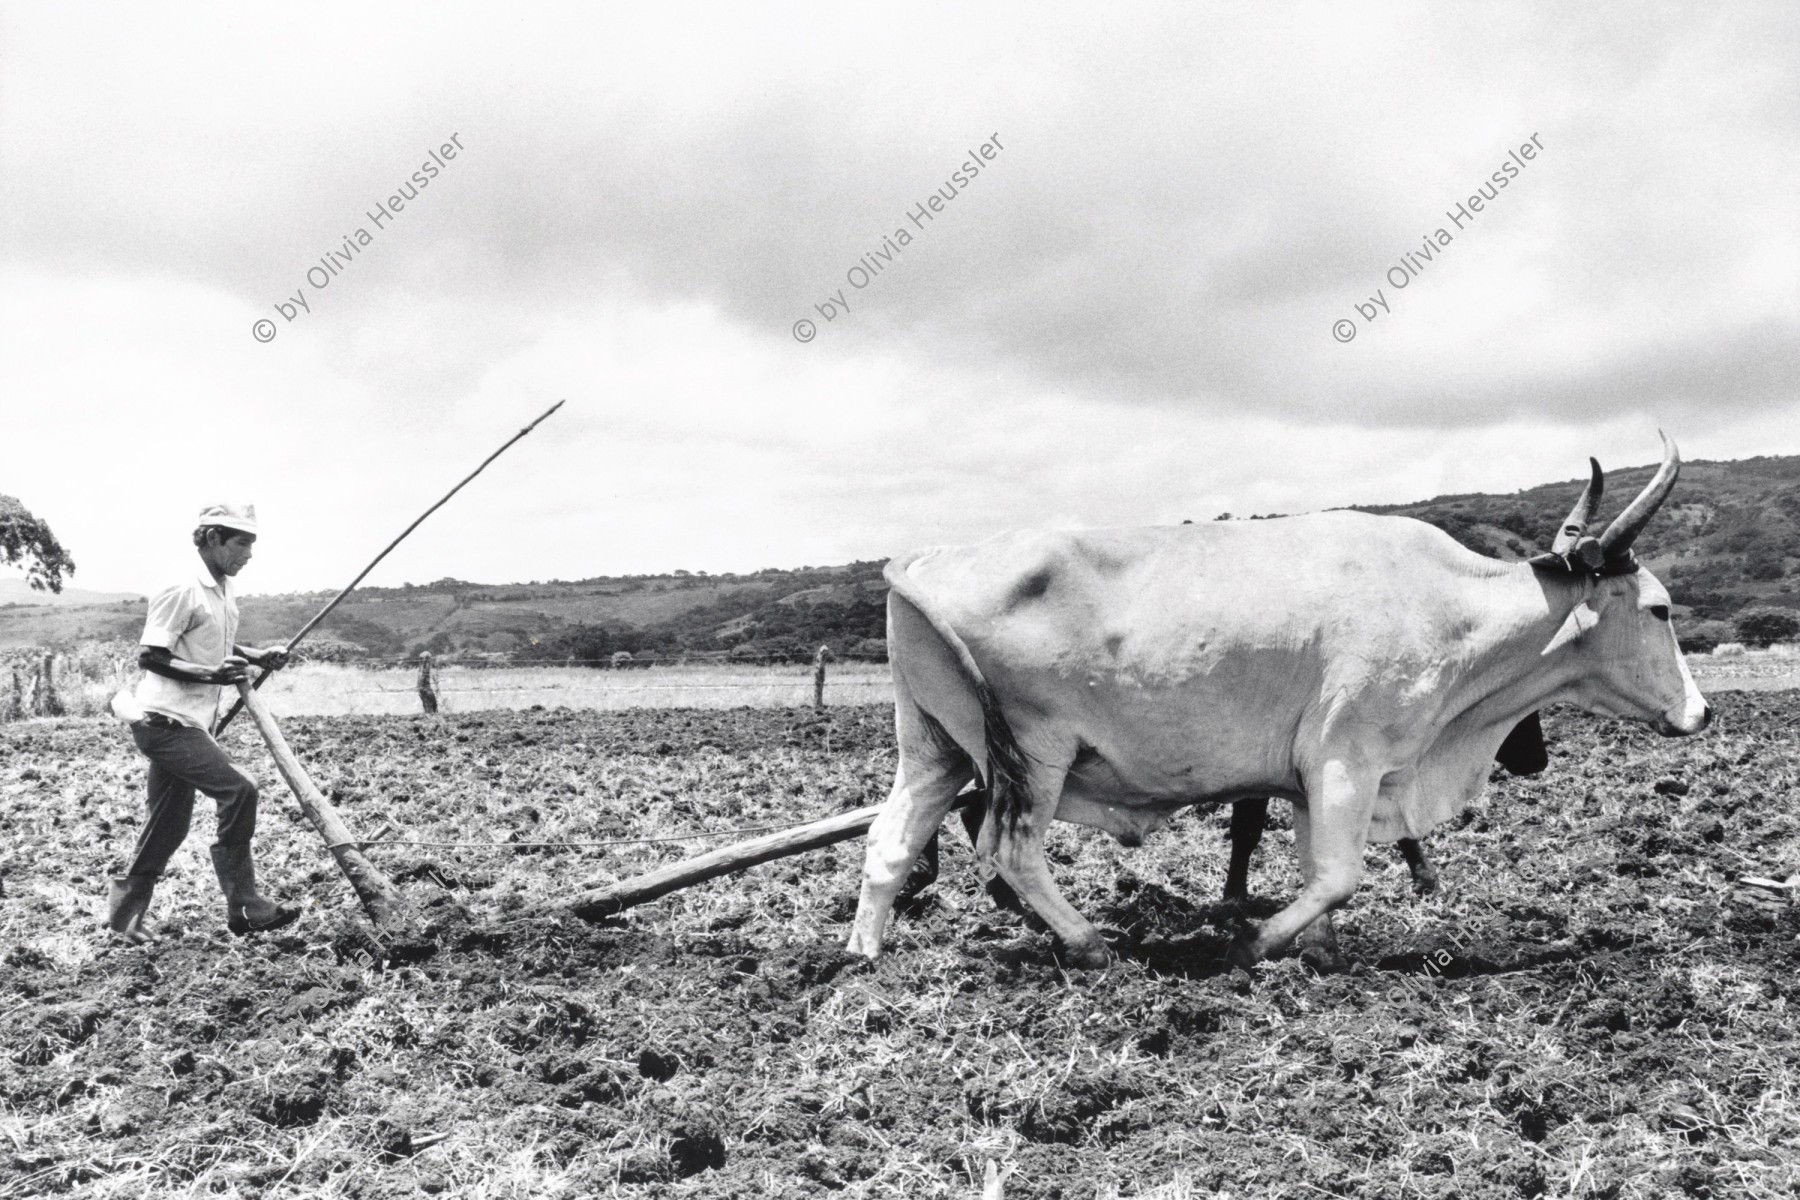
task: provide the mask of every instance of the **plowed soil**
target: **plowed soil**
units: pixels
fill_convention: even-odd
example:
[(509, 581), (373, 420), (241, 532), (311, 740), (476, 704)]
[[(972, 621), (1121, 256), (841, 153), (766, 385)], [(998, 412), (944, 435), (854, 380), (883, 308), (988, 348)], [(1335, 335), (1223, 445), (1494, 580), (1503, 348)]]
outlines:
[[(895, 761), (887, 709), (565, 712), (291, 719), (288, 736), (380, 864), (405, 885), (436, 950), (403, 962), (371, 958), (353, 897), (250, 732), (234, 727), (227, 746), (265, 784), (259, 851), (268, 889), (307, 902), (301, 922), (274, 935), (228, 936), (205, 855), (212, 817), (202, 810), (151, 911), (164, 939), (150, 950), (111, 945), (95, 931), (106, 875), (130, 849), (140, 814), (143, 765), (118, 725), (77, 719), (0, 726), (0, 1023), (0, 1195), (647, 1196), (976, 1196), (988, 1161), (1009, 1169), (1006, 1196), (1788, 1196), (1800, 1194), (1800, 914), (1790, 892), (1739, 883), (1800, 873), (1796, 740), (1800, 693), (1721, 693), (1714, 729), (1686, 741), (1563, 710), (1546, 715), (1551, 769), (1532, 780), (1498, 779), (1480, 804), (1428, 839), (1445, 886), (1419, 900), (1391, 846), (1370, 848), (1366, 884), (1338, 922), (1351, 973), (1321, 978), (1290, 957), (1239, 973), (1222, 959), (1235, 911), (1221, 904), (1224, 813), (1189, 813), (1137, 851), (1067, 826), (1052, 835), (1052, 868), (1073, 903), (1115, 933), (1121, 961), (1105, 972), (1064, 972), (1043, 929), (993, 907), (975, 879), (961, 831), (946, 831), (942, 880), (902, 912), (877, 965), (842, 955), (860, 864), (860, 840), (685, 891), (598, 926), (531, 907), (720, 844), (720, 839), (570, 849), (517, 843), (636, 839), (794, 823), (881, 799)], [(1258, 855), (1251, 914), (1271, 913), (1297, 887), (1289, 834), (1275, 832)], [(505, 848), (402, 845), (407, 841), (512, 843)]]

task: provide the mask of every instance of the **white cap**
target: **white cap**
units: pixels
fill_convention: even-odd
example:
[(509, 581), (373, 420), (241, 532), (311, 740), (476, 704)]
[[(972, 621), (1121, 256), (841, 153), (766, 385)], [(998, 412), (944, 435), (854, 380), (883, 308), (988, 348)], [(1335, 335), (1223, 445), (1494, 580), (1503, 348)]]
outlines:
[(222, 503), (206, 505), (199, 514), (198, 526), (216, 525), (251, 534), (258, 534), (258, 529), (254, 506), (250, 504), (237, 504)]

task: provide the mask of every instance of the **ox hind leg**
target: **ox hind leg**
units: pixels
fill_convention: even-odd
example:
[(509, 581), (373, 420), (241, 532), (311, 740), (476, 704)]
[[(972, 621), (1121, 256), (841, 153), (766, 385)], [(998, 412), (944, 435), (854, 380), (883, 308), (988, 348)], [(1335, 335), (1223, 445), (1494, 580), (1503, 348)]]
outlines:
[[(986, 789), (982, 789), (979, 800), (962, 808), (958, 813), (972, 846), (979, 854), (983, 826), (987, 818), (990, 806)], [(1014, 891), (998, 873), (994, 873), (986, 881), (984, 890), (998, 909), (1023, 915), (1027, 910)]]
[[(903, 903), (922, 892), (938, 880), (940, 865), (940, 831), (929, 839), (921, 856), (915, 863), (898, 894), (898, 902)], [(979, 848), (981, 831), (988, 809), (987, 793), (983, 787), (958, 797), (967, 801), (957, 811), (972, 848)], [(995, 874), (985, 882), (985, 890), (996, 907), (1004, 911), (1024, 914), (1024, 906), (1004, 879)]]
[(1022, 778), (1004, 783), (990, 781), (995, 788), (1007, 787), (1011, 792), (1011, 803), (995, 803), (983, 828), (978, 859), (990, 854), (999, 873), (1020, 899), (1041, 917), (1062, 943), (1070, 965), (1089, 969), (1106, 967), (1113, 955), (1097, 928), (1070, 905), (1052, 879), (1044, 856), (1044, 844), (1074, 753), (1044, 752), (1024, 754)]
[(902, 705), (899, 726), (902, 757), (888, 798), (869, 829), (861, 890), (847, 949), (872, 959), (879, 955), (886, 924), (909, 873), (943, 822), (962, 787), (974, 776), (971, 760), (939, 726), (914, 706)]

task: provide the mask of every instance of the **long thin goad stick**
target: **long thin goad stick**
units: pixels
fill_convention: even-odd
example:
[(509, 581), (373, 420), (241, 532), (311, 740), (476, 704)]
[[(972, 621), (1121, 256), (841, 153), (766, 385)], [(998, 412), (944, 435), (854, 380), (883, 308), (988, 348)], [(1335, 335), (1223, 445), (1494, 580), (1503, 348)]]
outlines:
[[(284, 649), (290, 653), (301, 640), (327, 617), (382, 560), (428, 517), (445, 503), (511, 446), (531, 432), (567, 401), (559, 400), (535, 420), (514, 435), (409, 525), (391, 542), (341, 591), (294, 635), (288, 641)], [(215, 734), (221, 733), (243, 707), (244, 701), (240, 698), (216, 725)], [(272, 673), (265, 671), (255, 677), (250, 686), (259, 689)]]

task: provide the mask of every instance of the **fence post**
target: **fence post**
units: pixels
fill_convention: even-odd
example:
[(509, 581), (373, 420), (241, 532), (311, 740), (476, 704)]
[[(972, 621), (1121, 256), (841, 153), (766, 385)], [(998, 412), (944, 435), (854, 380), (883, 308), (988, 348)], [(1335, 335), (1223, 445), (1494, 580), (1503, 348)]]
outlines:
[(39, 711), (46, 716), (64, 716), (64, 708), (55, 690), (53, 675), (54, 652), (46, 651), (43, 657), (41, 667), (41, 678), (42, 682), (38, 697)]
[(824, 708), (824, 691), (826, 679), (826, 663), (832, 656), (829, 646), (821, 645), (818, 650), (815, 657), (814, 690), (814, 708), (819, 709)]
[(428, 651), (422, 651), (420, 655), (420, 664), (417, 687), (423, 710), (427, 714), (435, 714), (438, 710), (438, 700), (434, 689), (432, 670), (432, 654)]
[(18, 665), (15, 661), (10, 667), (11, 677), (11, 691), (4, 718), (8, 721), (19, 721), (25, 716), (24, 698), (24, 685)]

